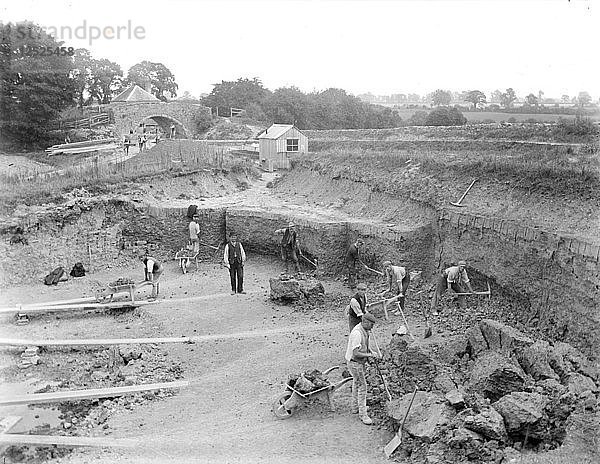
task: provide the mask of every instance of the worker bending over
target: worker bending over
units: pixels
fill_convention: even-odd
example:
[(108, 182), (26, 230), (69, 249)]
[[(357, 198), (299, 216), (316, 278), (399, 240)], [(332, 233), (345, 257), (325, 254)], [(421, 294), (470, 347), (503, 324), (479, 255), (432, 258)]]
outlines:
[[(383, 264), (384, 278), (389, 286), (386, 292), (393, 296), (399, 296), (398, 302), (403, 312), (405, 307), (406, 292), (410, 283), (410, 273), (405, 268), (405, 267), (393, 265), (391, 261), (384, 261)], [(400, 311), (396, 310), (392, 313), (400, 316)]]
[[(464, 260), (459, 261), (457, 266), (452, 266), (442, 271), (438, 279), (436, 287), (431, 304), (431, 315), (438, 315), (437, 308), (440, 299), (443, 293), (447, 290), (452, 290), (457, 293), (465, 293), (465, 285), (471, 294), (474, 292), (471, 286), (466, 270), (467, 263)], [(464, 295), (458, 295), (458, 301), (460, 308), (466, 308), (466, 300)]]

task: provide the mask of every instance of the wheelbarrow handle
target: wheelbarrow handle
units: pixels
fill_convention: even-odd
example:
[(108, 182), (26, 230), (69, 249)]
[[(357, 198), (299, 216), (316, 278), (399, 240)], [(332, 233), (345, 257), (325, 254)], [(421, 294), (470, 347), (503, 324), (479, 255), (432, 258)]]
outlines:
[(334, 366), (326, 370), (321, 374), (326, 375), (332, 371), (336, 369), (339, 369), (340, 367), (341, 366), (338, 365)]

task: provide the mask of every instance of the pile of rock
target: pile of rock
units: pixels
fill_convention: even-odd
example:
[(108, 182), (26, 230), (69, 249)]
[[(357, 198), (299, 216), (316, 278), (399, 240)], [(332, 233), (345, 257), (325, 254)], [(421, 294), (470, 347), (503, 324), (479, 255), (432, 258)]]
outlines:
[(287, 303), (299, 300), (303, 298), (308, 299), (314, 298), (324, 294), (324, 288), (321, 282), (313, 278), (297, 278), (287, 275), (283, 275), (276, 278), (270, 278), (270, 298), (285, 303)]
[[(484, 320), (464, 334), (409, 342), (403, 337), (393, 337), (381, 365), (394, 399), (382, 409), (397, 427), (406, 412), (415, 384), (419, 388), (405, 426), (406, 439), (401, 447), (406, 458), (412, 463), (497, 462), (517, 456), (523, 448), (542, 450), (556, 447), (564, 441), (568, 417), (581, 413), (599, 413), (600, 371), (580, 351), (565, 343), (552, 344), (531, 338), (509, 326), (492, 320)], [(370, 372), (368, 377), (371, 388), (370, 404), (376, 406), (385, 402), (380, 378), (376, 372)]]

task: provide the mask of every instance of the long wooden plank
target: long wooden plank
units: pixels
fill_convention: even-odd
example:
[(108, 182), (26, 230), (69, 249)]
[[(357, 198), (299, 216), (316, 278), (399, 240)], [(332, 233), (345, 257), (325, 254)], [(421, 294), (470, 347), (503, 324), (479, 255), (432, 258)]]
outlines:
[(243, 339), (265, 337), (277, 335), (287, 335), (294, 332), (300, 332), (304, 333), (311, 332), (328, 330), (337, 327), (337, 322), (318, 324), (310, 324), (270, 329), (253, 330), (240, 332), (215, 334), (201, 335), (189, 337), (155, 338), (125, 339), (90, 339), (68, 340), (38, 340), (16, 339), (0, 339), (0, 346), (84, 346), (128, 344), (145, 343), (155, 343), (198, 342), (234, 339)]
[(0, 434), (0, 444), (5, 445), (31, 445), (50, 446), (55, 445), (67, 447), (109, 447), (130, 448), (139, 445), (140, 441), (132, 439), (115, 439), (103, 437), (85, 437), (63, 436), (37, 435), (11, 434)]
[(84, 297), (86, 298), (81, 298), (66, 300), (57, 300), (44, 302), (32, 303), (24, 303), (15, 306), (29, 307), (48, 306), (67, 305), (65, 304), (81, 303), (96, 302), (96, 297)]
[(127, 395), (145, 391), (174, 388), (181, 388), (189, 386), (189, 381), (176, 381), (170, 382), (109, 388), (67, 391), (35, 394), (22, 395), (18, 395), (11, 397), (4, 397), (0, 398), (0, 406), (8, 406), (24, 404), (36, 404), (58, 402), (97, 398), (108, 398)]
[(44, 346), (48, 347), (55, 346), (93, 346), (100, 345), (104, 346), (115, 345), (138, 344), (154, 344), (177, 343), (188, 343), (193, 340), (189, 337), (172, 337), (168, 338), (142, 338), (120, 339), (79, 339), (63, 340), (59, 339), (53, 340), (38, 340), (16, 339), (0, 339), (0, 346)]
[(135, 307), (153, 304), (158, 302), (160, 300), (155, 300), (153, 301), (137, 301), (133, 303), (125, 301), (121, 302), (105, 303), (86, 303), (67, 305), (41, 306), (32, 306), (9, 308), (0, 308), (0, 314), (23, 313), (39, 313), (65, 311), (78, 310), (110, 309), (114, 308)]

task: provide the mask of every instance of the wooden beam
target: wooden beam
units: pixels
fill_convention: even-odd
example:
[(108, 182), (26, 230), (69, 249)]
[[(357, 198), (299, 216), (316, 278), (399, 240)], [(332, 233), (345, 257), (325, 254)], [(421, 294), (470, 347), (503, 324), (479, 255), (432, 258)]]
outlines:
[(0, 421), (0, 434), (7, 433), (23, 418), (20, 416), (7, 416)]
[(111, 447), (130, 448), (139, 445), (140, 441), (132, 439), (116, 439), (104, 437), (86, 437), (64, 436), (36, 435), (12, 434), (0, 434), (0, 445), (28, 445), (51, 446), (55, 445), (66, 447)]
[(32, 306), (9, 308), (0, 308), (0, 314), (25, 313), (39, 313), (65, 311), (78, 310), (110, 309), (130, 307), (135, 307), (153, 304), (159, 302), (159, 300), (153, 301), (137, 301), (133, 303), (128, 301), (109, 303), (91, 303), (71, 304), (47, 306)]
[(134, 344), (171, 343), (199, 342), (234, 339), (243, 339), (265, 337), (280, 335), (288, 336), (291, 332), (300, 332), (304, 333), (318, 331), (323, 331), (331, 329), (337, 326), (337, 322), (330, 322), (317, 325), (311, 324), (278, 328), (219, 334), (211, 334), (188, 337), (156, 338), (122, 339), (101, 339), (47, 340), (7, 339), (0, 339), (0, 346), (83, 346), (88, 345), (92, 346), (105, 345)]
[(120, 339), (81, 339), (63, 340), (59, 339), (53, 340), (37, 340), (15, 339), (0, 339), (0, 346), (44, 346), (48, 347), (65, 346), (83, 346), (87, 345), (92, 346), (101, 345), (106, 346), (115, 345), (138, 344), (153, 344), (176, 343), (184, 343), (193, 341), (190, 337), (173, 337), (169, 338), (142, 338)]
[(189, 381), (176, 381), (172, 382), (150, 384), (98, 389), (78, 390), (46, 393), (23, 395), (18, 395), (11, 397), (4, 397), (0, 398), (0, 406), (9, 406), (23, 404), (37, 404), (68, 401), (97, 398), (109, 398), (153, 390), (175, 388), (181, 388), (189, 386)]

